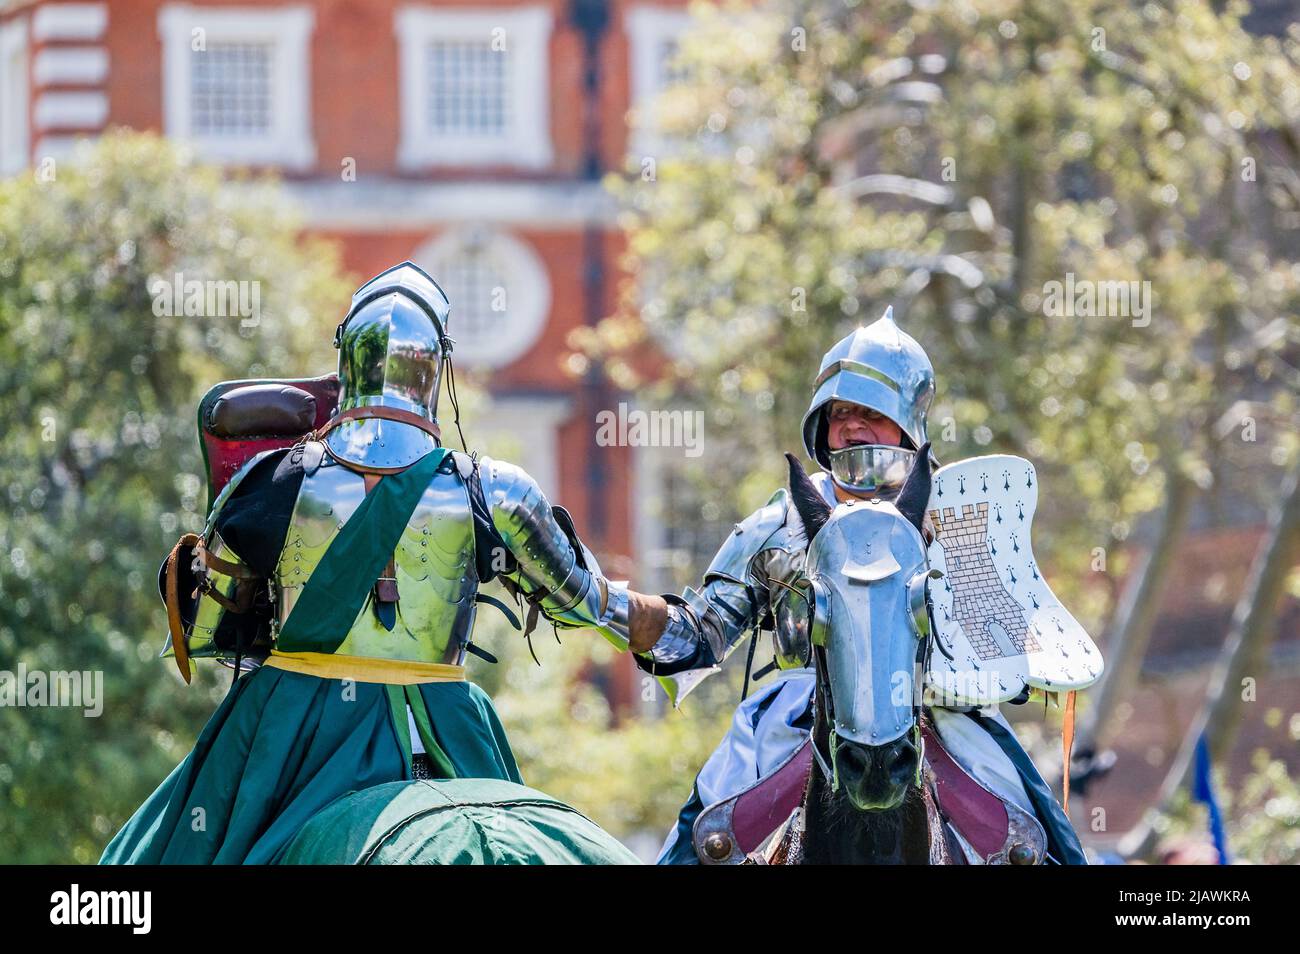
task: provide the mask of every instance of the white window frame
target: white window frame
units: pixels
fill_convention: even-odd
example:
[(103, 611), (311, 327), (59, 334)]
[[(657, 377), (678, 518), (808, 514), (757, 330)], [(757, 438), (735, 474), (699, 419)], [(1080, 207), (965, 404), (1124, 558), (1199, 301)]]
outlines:
[[(439, 280), (437, 260), (468, 244), (477, 244), (502, 263), (502, 273), (508, 283), (506, 305), (511, 326), (493, 341), (490, 350), (470, 348), (468, 341), (462, 341), (453, 352), (455, 359), (471, 369), (491, 369), (502, 368), (525, 356), (543, 337), (549, 318), (551, 299), (551, 283), (544, 263), (529, 243), (507, 232), (488, 229), (476, 225), (450, 229), (417, 250), (412, 258)], [(456, 339), (456, 302), (452, 300), (449, 334)]]
[[(438, 166), (462, 166), (497, 164), (527, 168), (544, 168), (551, 163), (553, 154), (549, 118), (549, 41), (553, 23), (550, 8), (543, 6), (504, 7), (500, 9), (431, 7), (402, 7), (394, 17), (398, 44), (401, 129), (397, 157), (398, 167), (412, 172)], [(510, 126), (504, 136), (481, 137), (434, 135), (425, 130), (430, 98), (426, 73), (428, 44), (437, 39), (492, 40), (497, 30), (503, 30), (512, 69), (507, 92), (511, 99)]]
[[(27, 22), (24, 17), (0, 25), (0, 71), (5, 74), (0, 82), (0, 145), (4, 146), (0, 158), (0, 176), (18, 173), (28, 166), (30, 155), (30, 52), (27, 41)], [(11, 60), (16, 54), (19, 60), (20, 75), (12, 79), (8, 74)]]
[(629, 150), (635, 158), (662, 155), (672, 152), (669, 142), (656, 127), (653, 115), (654, 100), (664, 89), (659, 50), (664, 41), (676, 40), (691, 27), (693, 19), (688, 11), (679, 7), (662, 7), (638, 4), (627, 11), (625, 23), (631, 54), (631, 87), (630, 105), (632, 116)]
[[(168, 4), (159, 11), (158, 26), (163, 45), (163, 78), (164, 128), (167, 136), (193, 144), (204, 158), (232, 164), (273, 165), (306, 170), (316, 163), (316, 149), (311, 130), (311, 82), (310, 39), (314, 24), (313, 9), (304, 5), (275, 7), (197, 7), (184, 4)], [(273, 126), (269, 134), (244, 138), (227, 135), (197, 136), (192, 131), (191, 98), (191, 31), (202, 28), (207, 42), (275, 42), (276, 52), (271, 80)]]

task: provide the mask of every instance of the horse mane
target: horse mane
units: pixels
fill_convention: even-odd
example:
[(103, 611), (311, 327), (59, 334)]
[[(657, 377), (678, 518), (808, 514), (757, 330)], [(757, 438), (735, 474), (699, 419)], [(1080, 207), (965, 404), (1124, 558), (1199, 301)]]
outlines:
[(828, 520), (833, 510), (817, 489), (795, 456), (786, 451), (785, 455), (789, 466), (789, 481), (793, 503), (804, 525), (807, 538), (810, 543)]

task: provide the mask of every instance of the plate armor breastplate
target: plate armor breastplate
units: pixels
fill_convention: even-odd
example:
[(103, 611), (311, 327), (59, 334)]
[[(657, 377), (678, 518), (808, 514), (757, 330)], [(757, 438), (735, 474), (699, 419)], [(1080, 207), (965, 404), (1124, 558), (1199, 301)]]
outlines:
[[(455, 471), (437, 473), (418, 502), (399, 541), (394, 558), (399, 596), (395, 628), (390, 632), (378, 621), (371, 600), (360, 611), (335, 653), (420, 662), (460, 664), (473, 626), (479, 582), (475, 565), (473, 524), (466, 485)], [(276, 632), (288, 618), (306, 582), (341, 528), (366, 496), (363, 476), (327, 458), (317, 470), (304, 476), (274, 578)]]

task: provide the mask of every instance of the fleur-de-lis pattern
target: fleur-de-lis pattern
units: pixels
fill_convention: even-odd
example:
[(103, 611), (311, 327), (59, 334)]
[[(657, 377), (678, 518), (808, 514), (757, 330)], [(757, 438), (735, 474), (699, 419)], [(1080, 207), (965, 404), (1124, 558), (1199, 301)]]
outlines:
[[(993, 455), (952, 463), (935, 472), (928, 512), (937, 533), (929, 548), (930, 566), (945, 573), (941, 583), (930, 584), (935, 631), (946, 652), (933, 652), (927, 682), (947, 698), (964, 704), (983, 705), (1000, 702), (1018, 695), (1026, 685), (1054, 691), (1087, 687), (1098, 679), (1102, 671), (1101, 654), (1087, 633), (1061, 604), (1038, 569), (1032, 547), (1032, 522), (1037, 506), (1038, 482), (1031, 462), (1011, 455)], [(1019, 519), (1006, 522), (996, 519), (1005, 510)], [(985, 479), (991, 473), (1003, 477), (998, 482)]]

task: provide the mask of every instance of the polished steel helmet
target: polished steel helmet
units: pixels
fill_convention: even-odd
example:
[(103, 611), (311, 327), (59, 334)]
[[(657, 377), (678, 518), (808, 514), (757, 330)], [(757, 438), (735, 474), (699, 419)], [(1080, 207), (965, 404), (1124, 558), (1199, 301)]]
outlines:
[[(411, 262), (404, 262), (373, 277), (354, 294), (350, 310), (336, 330), (334, 343), (339, 352), (339, 413), (361, 407), (382, 406), (408, 412), (435, 424), (443, 363), (452, 345), (447, 333), (450, 304), (444, 292), (428, 274)], [(435, 436), (411, 424), (377, 418), (362, 418), (344, 422), (327, 433), (324, 443), (332, 456), (344, 462), (381, 470), (408, 466), (437, 447)]]
[[(927, 442), (926, 417), (935, 392), (934, 368), (922, 347), (894, 323), (891, 306), (879, 320), (846, 336), (824, 356), (815, 384), (815, 392), (801, 426), (807, 454), (842, 487), (851, 491), (870, 492), (899, 484), (909, 471), (916, 449)], [(879, 412), (898, 424), (904, 435), (904, 446), (863, 445), (832, 451), (827, 444), (829, 405), (836, 400), (855, 403)]]

